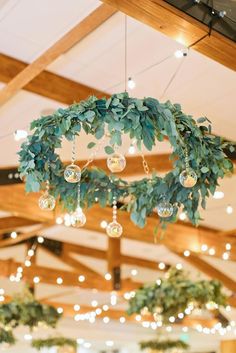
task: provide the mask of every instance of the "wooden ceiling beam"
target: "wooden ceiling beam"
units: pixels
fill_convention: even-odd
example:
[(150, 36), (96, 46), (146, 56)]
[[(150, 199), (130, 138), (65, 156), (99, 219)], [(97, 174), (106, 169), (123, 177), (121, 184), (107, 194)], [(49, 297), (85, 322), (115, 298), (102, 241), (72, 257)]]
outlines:
[[(32, 282), (34, 277), (37, 276), (40, 278), (40, 282), (44, 283), (58, 286), (57, 282), (57, 278), (61, 277), (63, 279), (63, 283), (59, 286), (68, 286), (79, 287), (89, 289), (95, 288), (100, 291), (108, 292), (112, 291), (112, 286), (111, 281), (106, 281), (103, 277), (102, 279), (96, 275), (94, 275), (87, 271), (79, 272), (63, 270), (59, 270), (49, 267), (32, 264), (30, 267), (25, 267), (23, 274), (24, 280)], [(0, 260), (0, 276), (8, 277), (11, 275), (16, 273), (18, 267), (23, 265), (22, 263), (14, 261), (12, 258), (7, 260)], [(122, 282), (122, 291), (129, 291), (134, 290), (140, 287), (142, 283), (135, 282), (129, 279), (124, 279)], [(85, 281), (80, 283), (79, 278), (80, 274), (81, 275), (85, 276)]]
[[(178, 252), (183, 252), (187, 249), (194, 253), (201, 254), (201, 245), (206, 244), (210, 247), (214, 247), (216, 252), (215, 256), (221, 258), (225, 248), (225, 244), (229, 242), (232, 246), (231, 255), (231, 260), (236, 261), (236, 239), (228, 236), (218, 237), (218, 231), (214, 229), (201, 226), (196, 227), (184, 222), (178, 222), (174, 224), (169, 224), (165, 232), (163, 239), (158, 240), (158, 244), (173, 248)], [(12, 185), (9, 194), (9, 187), (5, 186), (0, 186), (0, 199), (4, 199), (4, 203), (0, 205), (0, 209), (6, 211), (10, 211), (19, 216), (51, 224), (55, 224), (55, 218), (56, 216), (54, 212), (46, 212), (39, 209), (38, 204), (39, 195), (37, 193), (25, 194), (24, 188), (23, 184)], [(136, 226), (131, 222), (129, 213), (123, 211), (119, 211), (119, 221), (124, 227), (123, 237), (129, 239), (154, 244), (154, 229), (158, 222), (158, 217), (155, 215), (148, 217), (146, 226), (142, 229)], [(101, 221), (110, 219), (112, 210), (108, 207), (102, 209), (98, 204), (86, 211), (87, 222), (84, 228), (101, 233), (101, 229), (100, 225)]]
[(216, 268), (211, 265), (207, 262), (198, 256), (194, 254), (191, 253), (189, 257), (184, 257), (182, 253), (173, 252), (175, 253), (179, 256), (183, 258), (184, 260), (185, 261), (199, 270), (203, 273), (210, 277), (210, 278), (219, 280), (223, 285), (234, 293), (236, 293), (236, 282), (225, 274)]
[(19, 228), (23, 227), (32, 226), (38, 224), (38, 222), (36, 221), (30, 220), (25, 218), (12, 216), (7, 216), (9, 217), (4, 217), (0, 218), (0, 234), (2, 234), (17, 230)]
[[(99, 259), (103, 260), (107, 258), (107, 251), (84, 246), (70, 243), (66, 242), (62, 242), (64, 250), (65, 248), (67, 252), (75, 253), (81, 255)], [(121, 263), (149, 269), (162, 272), (158, 267), (158, 266), (160, 262), (158, 261), (152, 261), (127, 255), (125, 255), (121, 253)], [(167, 271), (170, 267), (170, 266), (167, 262), (165, 269), (163, 270)]]
[[(41, 73), (24, 86), (24, 90), (28, 91), (59, 102), (64, 104), (69, 105), (76, 101), (77, 102), (86, 99), (91, 95), (93, 95), (99, 98), (107, 97), (106, 93), (80, 83), (58, 75), (48, 71), (42, 71)], [(0, 82), (7, 83), (7, 84), (16, 76), (28, 66), (28, 64), (14, 58), (12, 58), (3, 54), (0, 54)], [(15, 179), (11, 179), (11, 183), (12, 181)], [(11, 171), (9, 169), (9, 174)]]
[[(140, 1), (132, 0), (101, 0), (105, 3), (112, 6), (116, 9), (157, 30), (177, 41), (182, 43), (186, 46), (190, 46), (209, 32), (209, 28), (205, 25), (190, 16), (161, 0), (144, 0)], [(211, 36), (207, 36), (202, 40), (192, 47), (193, 49), (201, 53), (233, 70), (236, 70), (236, 62), (234, 58), (236, 57), (236, 44), (216, 31), (212, 30)]]
[(0, 105), (2, 105), (8, 101), (12, 97), (21, 89), (25, 87), (25, 86), (37, 76), (49, 65), (55, 61), (58, 57), (70, 49), (79, 42), (96, 29), (103, 23), (113, 15), (116, 11), (115, 9), (105, 4), (102, 4), (90, 14), (55, 43), (34, 61), (31, 63), (11, 80), (0, 92)]

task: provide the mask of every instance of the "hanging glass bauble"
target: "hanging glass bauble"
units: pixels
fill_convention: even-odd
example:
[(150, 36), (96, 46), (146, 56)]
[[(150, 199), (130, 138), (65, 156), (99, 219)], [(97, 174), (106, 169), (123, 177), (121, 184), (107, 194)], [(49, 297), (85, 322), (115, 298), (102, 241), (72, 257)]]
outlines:
[(182, 186), (186, 188), (190, 188), (196, 185), (197, 181), (197, 175), (195, 171), (192, 169), (191, 168), (183, 170), (179, 176), (179, 180)]
[(109, 223), (106, 229), (107, 235), (110, 237), (114, 238), (118, 238), (122, 235), (123, 229), (123, 227), (116, 221), (111, 221), (113, 222)]
[(47, 210), (50, 211), (54, 209), (56, 202), (55, 198), (47, 192), (45, 192), (39, 199), (38, 203), (40, 208), (43, 210)]
[(107, 166), (112, 173), (116, 173), (121, 172), (125, 169), (126, 165), (126, 160), (124, 156), (122, 154), (118, 153), (114, 153), (114, 154), (108, 157), (107, 160)]
[(81, 177), (81, 171), (80, 167), (72, 163), (73, 164), (68, 165), (64, 171), (64, 177), (67, 182), (72, 183), (76, 183), (80, 181)]
[(86, 217), (81, 208), (79, 206), (75, 211), (75, 212), (71, 214), (71, 219), (70, 217), (71, 224), (73, 227), (78, 228), (83, 227), (85, 225), (86, 221)]
[(161, 201), (157, 206), (157, 212), (160, 217), (164, 218), (171, 217), (173, 213), (174, 209), (172, 204), (165, 200)]

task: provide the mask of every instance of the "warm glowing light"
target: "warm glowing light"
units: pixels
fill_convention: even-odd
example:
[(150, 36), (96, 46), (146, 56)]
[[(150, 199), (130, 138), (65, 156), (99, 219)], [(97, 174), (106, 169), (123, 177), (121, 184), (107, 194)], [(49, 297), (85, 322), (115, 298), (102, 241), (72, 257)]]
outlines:
[(121, 322), (119, 323), (123, 323), (121, 324), (125, 323), (126, 320), (125, 317), (120, 317), (119, 321)]
[(26, 267), (30, 267), (31, 265), (31, 261), (29, 260), (25, 260), (25, 265)]
[(107, 281), (110, 281), (112, 277), (110, 273), (106, 273), (105, 276), (104, 276)]
[(229, 253), (228, 252), (224, 252), (222, 256), (223, 260), (228, 260), (229, 258)]
[(100, 224), (101, 228), (106, 229), (107, 225), (108, 225), (107, 221), (103, 220), (103, 222), (102, 220)]
[(106, 341), (105, 343), (107, 347), (113, 347), (114, 346), (114, 342), (109, 340), (110, 341)]
[(104, 304), (102, 308), (103, 310), (104, 311), (108, 311), (109, 310), (109, 306), (105, 304), (105, 306)]
[(142, 318), (141, 315), (136, 315), (135, 320), (136, 318), (136, 321), (140, 322)]
[(81, 275), (78, 277), (78, 281), (82, 283), (83, 282), (85, 281), (85, 276)]
[(190, 251), (189, 250), (185, 250), (184, 252), (184, 256), (187, 257), (191, 256), (190, 255)]
[(95, 300), (94, 299), (91, 303), (92, 308), (93, 307), (97, 307), (98, 306), (98, 302)]
[(181, 212), (179, 215), (179, 219), (183, 221), (186, 220), (187, 217), (185, 212)]
[(208, 250), (208, 248), (207, 244), (204, 244), (201, 246), (201, 250), (204, 252)]
[(28, 250), (28, 256), (32, 257), (33, 255), (34, 257), (34, 251), (35, 250), (32, 249)]
[(226, 208), (227, 215), (228, 214), (232, 214), (233, 212), (233, 207), (230, 205), (229, 204)]
[(132, 269), (131, 271), (131, 275), (134, 276), (136, 276), (138, 273), (137, 269)]
[(214, 248), (210, 248), (209, 251), (209, 255), (214, 256), (215, 254), (215, 249)]
[(44, 242), (44, 238), (41, 236), (40, 235), (37, 239), (38, 243), (42, 244)]
[(61, 314), (63, 313), (63, 308), (59, 307), (58, 306), (57, 311), (60, 315)]
[(225, 247), (227, 251), (230, 251), (231, 249), (232, 248), (230, 243), (227, 243)]
[(40, 278), (37, 276), (36, 276), (33, 278), (33, 282), (36, 284), (38, 284), (40, 282)]
[(109, 323), (110, 320), (109, 317), (108, 318), (107, 316), (103, 318), (103, 322), (106, 324)]
[(160, 270), (164, 270), (166, 266), (164, 262), (160, 262), (158, 266)]
[(181, 263), (177, 263), (179, 264), (176, 264), (176, 269), (178, 270), (182, 270), (183, 269), (183, 265)]
[(134, 80), (130, 77), (128, 79), (128, 88), (130, 89), (134, 89), (136, 86), (136, 84)]
[(76, 304), (74, 306), (74, 311), (76, 311), (76, 312), (80, 310), (80, 305)]
[(132, 144), (131, 144), (128, 150), (128, 152), (130, 155), (134, 155), (136, 151), (136, 149), (134, 145)]
[(60, 277), (58, 277), (56, 281), (57, 283), (57, 284), (61, 285), (63, 283), (63, 279)]
[(25, 334), (24, 337), (25, 340), (28, 341), (32, 340), (32, 335), (28, 334)]
[(16, 239), (17, 238), (17, 234), (14, 230), (13, 233), (12, 231), (10, 235), (12, 239)]
[(60, 225), (64, 222), (63, 221), (62, 217), (57, 217), (56, 220), (56, 224)]

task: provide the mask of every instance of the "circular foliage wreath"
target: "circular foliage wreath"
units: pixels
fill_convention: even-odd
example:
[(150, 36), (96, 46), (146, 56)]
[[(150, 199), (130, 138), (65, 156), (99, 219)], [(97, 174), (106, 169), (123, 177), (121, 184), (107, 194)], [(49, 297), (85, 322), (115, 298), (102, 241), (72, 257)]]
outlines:
[(148, 348), (155, 351), (162, 352), (168, 351), (173, 349), (186, 350), (189, 348), (189, 345), (183, 341), (181, 340), (158, 340), (153, 341), (146, 341), (140, 342), (140, 346), (141, 350), (147, 349)]
[[(174, 316), (174, 320), (178, 320), (180, 312), (183, 320), (184, 315), (190, 314), (193, 309), (198, 308), (202, 308), (206, 309), (208, 304), (213, 304), (213, 306), (222, 307), (226, 306), (226, 297), (222, 291), (222, 284), (216, 280), (206, 280), (192, 281), (184, 271), (172, 268), (167, 272), (167, 277), (160, 280), (151, 285), (147, 285), (137, 290), (134, 297), (129, 300), (128, 314), (130, 315), (135, 313), (140, 314), (152, 313), (156, 319), (168, 324), (170, 323), (169, 318)], [(188, 310), (186, 314), (186, 309)]]
[[(153, 173), (151, 177), (129, 183), (113, 175), (107, 175), (106, 171), (95, 168), (83, 168), (81, 179), (81, 207), (90, 207), (98, 200), (101, 206), (112, 204), (112, 199), (115, 194), (118, 201), (128, 200), (124, 207), (131, 213), (131, 218), (134, 223), (141, 227), (145, 226), (146, 218), (164, 200), (172, 204), (174, 208), (171, 216), (165, 219), (166, 223), (175, 221), (178, 208), (181, 207), (193, 224), (197, 224), (200, 217), (198, 209), (200, 203), (204, 209), (206, 205), (206, 198), (215, 191), (219, 178), (223, 178), (226, 173), (232, 172), (233, 166), (231, 161), (227, 159), (223, 151), (225, 145), (220, 138), (211, 135), (211, 124), (207, 118), (200, 118), (197, 122), (190, 116), (183, 113), (179, 104), (161, 103), (157, 100), (152, 98), (137, 99), (129, 97), (127, 93), (114, 94), (108, 99), (98, 99), (92, 96), (87, 100), (72, 105), (65, 109), (58, 109), (54, 114), (42, 117), (32, 122), (31, 127), (34, 132), (22, 145), (20, 154), (20, 172), (22, 177), (26, 179), (26, 190), (36, 192), (45, 187), (45, 183), (49, 181), (51, 194), (58, 199), (65, 209), (72, 211), (76, 209), (78, 188), (64, 180), (63, 174), (65, 167), (56, 151), (61, 146), (63, 137), (71, 141), (83, 131), (97, 140), (99, 140), (109, 133), (110, 138), (109, 145), (105, 147), (106, 154), (111, 154), (122, 145), (122, 139), (124, 135), (129, 135), (130, 139), (135, 140), (139, 149), (145, 146), (150, 152), (157, 142), (168, 138), (172, 148), (171, 158), (174, 162), (173, 170), (168, 173), (163, 177)], [(191, 188), (184, 188), (179, 181), (179, 174), (186, 169), (186, 152), (189, 166), (197, 175), (197, 184)], [(88, 144), (88, 148), (92, 148), (97, 144), (92, 141)]]

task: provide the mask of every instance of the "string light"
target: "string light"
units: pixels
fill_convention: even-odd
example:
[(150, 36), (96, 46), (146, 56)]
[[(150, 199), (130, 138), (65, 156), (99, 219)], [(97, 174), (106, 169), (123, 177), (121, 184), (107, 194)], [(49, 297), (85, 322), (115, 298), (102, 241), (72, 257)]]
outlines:
[(58, 306), (57, 311), (60, 315), (61, 314), (63, 313), (63, 308), (59, 307)]
[(103, 318), (103, 322), (106, 324), (109, 323), (110, 320), (109, 317), (108, 318), (107, 316)]
[(208, 248), (207, 244), (204, 244), (201, 246), (201, 250), (204, 252), (208, 250)]
[(76, 340), (78, 345), (80, 345), (84, 343), (84, 339), (82, 338), (77, 338), (77, 340)]
[(229, 258), (229, 253), (228, 252), (224, 252), (222, 256), (223, 260), (228, 260)]
[(74, 311), (76, 311), (76, 312), (80, 310), (80, 305), (76, 304), (74, 306)]
[(35, 250), (32, 249), (28, 250), (28, 256), (32, 257), (33, 255), (34, 257), (34, 251)]
[(31, 261), (27, 259), (26, 261), (25, 259), (25, 265), (26, 267), (30, 267), (31, 265)]
[(131, 89), (131, 90), (135, 88), (136, 86), (136, 84), (134, 80), (130, 77), (128, 79), (128, 83), (127, 84), (129, 89)]
[(86, 342), (83, 344), (84, 348), (91, 348), (92, 344), (90, 342)]
[(227, 215), (228, 213), (229, 215), (233, 213), (233, 207), (230, 205), (229, 204), (226, 208)]
[(83, 282), (85, 281), (85, 276), (83, 275), (81, 275), (78, 277), (78, 281), (82, 283)]
[(108, 225), (107, 221), (103, 220), (103, 222), (102, 220), (100, 224), (101, 228), (106, 229), (107, 225)]
[(114, 292), (113, 294), (112, 292), (110, 300), (112, 306), (115, 306), (117, 303), (117, 296)]
[(105, 306), (104, 304), (102, 308), (103, 310), (104, 311), (108, 311), (109, 310), (109, 306), (105, 304)]
[(136, 149), (134, 145), (132, 144), (131, 144), (128, 150), (128, 152), (130, 155), (134, 155), (136, 151)]
[(107, 347), (113, 347), (114, 346), (114, 342), (112, 341), (106, 341), (105, 343)]
[(42, 244), (44, 242), (44, 238), (41, 236), (40, 235), (37, 239), (38, 243)]
[(227, 251), (230, 251), (231, 249), (232, 248), (230, 243), (227, 243), (225, 247)]
[(95, 300), (94, 299), (91, 303), (92, 308), (93, 307), (97, 307), (98, 306), (98, 302)]
[(63, 279), (60, 277), (58, 277), (56, 281), (58, 285), (61, 285), (63, 283)]
[(131, 275), (134, 276), (136, 276), (138, 273), (137, 269), (132, 269), (131, 271)]
[(224, 192), (220, 191), (215, 191), (213, 197), (215, 199), (220, 199), (224, 198)]
[(112, 277), (110, 273), (106, 273), (105, 276), (104, 276), (107, 281), (110, 281)]
[(135, 320), (139, 322), (140, 322), (142, 318), (141, 315), (136, 315)]
[(160, 270), (164, 270), (166, 266), (164, 262), (160, 262), (158, 266)]
[(124, 324), (126, 321), (125, 317), (120, 317), (119, 321), (120, 321), (121, 324)]
[(185, 212), (181, 212), (179, 215), (179, 219), (183, 221), (187, 219), (187, 216)]
[(40, 278), (37, 276), (36, 276), (33, 278), (33, 282), (36, 284), (38, 284), (40, 282)]
[(190, 251), (189, 250), (185, 250), (184, 252), (184, 256), (187, 257), (191, 256), (190, 255)]
[(28, 341), (32, 340), (32, 335), (28, 334), (25, 334), (24, 337), (25, 340)]
[(14, 230), (13, 232), (11, 232), (10, 236), (12, 239), (16, 239), (17, 238), (17, 234)]
[(181, 263), (177, 263), (179, 264), (176, 264), (176, 269), (178, 270), (182, 270), (183, 269), (183, 265)]
[(214, 256), (215, 254), (215, 249), (214, 248), (210, 248), (209, 251), (209, 255)]

